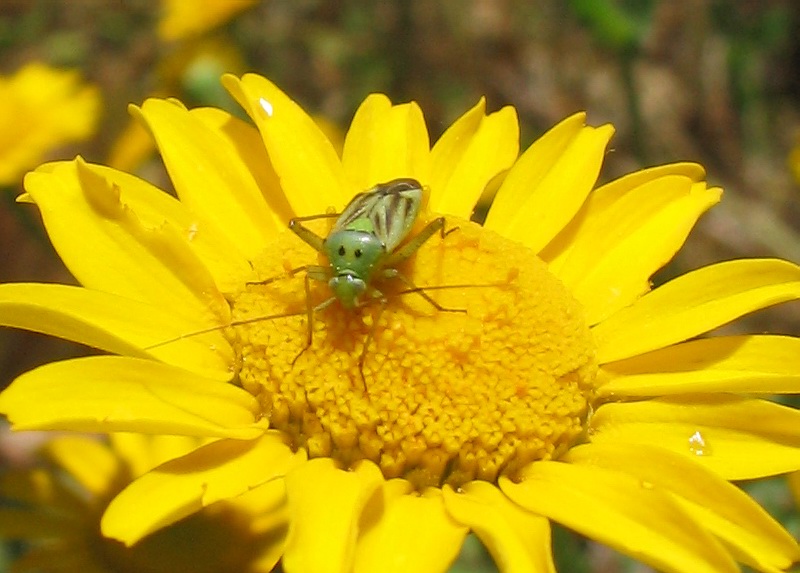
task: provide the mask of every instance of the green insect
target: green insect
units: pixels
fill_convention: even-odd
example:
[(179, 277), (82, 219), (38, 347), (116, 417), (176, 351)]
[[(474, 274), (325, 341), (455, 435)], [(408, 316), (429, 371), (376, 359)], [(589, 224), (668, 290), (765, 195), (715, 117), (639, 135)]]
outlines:
[[(438, 232), (442, 238), (446, 237), (444, 216), (434, 219), (409, 241), (398, 248), (408, 235), (418, 216), (423, 192), (421, 185), (415, 179), (396, 179), (387, 183), (379, 184), (368, 191), (355, 196), (341, 214), (293, 218), (288, 227), (310, 246), (327, 257), (329, 266), (308, 265), (299, 269), (306, 271), (305, 285), (308, 296), (310, 280), (326, 282), (334, 295), (315, 307), (308, 307), (309, 322), (314, 312), (325, 308), (337, 299), (345, 308), (352, 309), (376, 300), (385, 304), (386, 298), (372, 283), (376, 278), (385, 279), (397, 278), (413, 291), (418, 292), (439, 310), (446, 310), (414, 284), (397, 269), (397, 265), (409, 258), (431, 237)], [(338, 217), (327, 237), (323, 239), (301, 223), (325, 217)]]
[[(351, 309), (377, 302), (381, 305), (380, 313), (389, 300), (374, 284), (376, 280), (399, 279), (412, 292), (418, 293), (438, 310), (452, 312), (467, 312), (463, 309), (444, 308), (398, 270), (397, 266), (409, 258), (429, 239), (438, 232), (442, 238), (456, 229), (445, 230), (445, 217), (439, 217), (431, 221), (416, 235), (404, 243), (418, 217), (423, 197), (423, 189), (418, 181), (408, 178), (401, 178), (377, 185), (371, 189), (355, 196), (340, 214), (321, 215), (293, 218), (288, 227), (311, 247), (325, 256), (329, 262), (328, 266), (309, 265), (293, 270), (297, 272), (305, 271), (305, 286), (306, 300), (310, 301), (310, 284), (312, 280), (327, 283), (332, 292), (332, 296), (316, 306), (307, 303), (307, 345), (294, 361), (312, 344), (313, 314), (324, 309), (337, 300), (346, 308)], [(329, 234), (324, 239), (304, 226), (303, 222), (327, 217), (337, 217)], [(363, 382), (363, 363), (372, 335), (370, 331), (358, 363)]]
[[(445, 231), (445, 217), (439, 217), (431, 221), (416, 235), (407, 239), (418, 217), (423, 199), (423, 188), (416, 179), (400, 178), (376, 186), (355, 196), (341, 213), (297, 217), (290, 220), (289, 227), (299, 238), (327, 258), (329, 265), (306, 265), (291, 270), (290, 274), (305, 272), (304, 284), (306, 299), (307, 333), (305, 346), (292, 362), (293, 365), (312, 344), (314, 313), (322, 311), (337, 300), (344, 308), (354, 309), (377, 302), (380, 306), (359, 358), (359, 371), (366, 391), (363, 369), (366, 353), (380, 315), (388, 302), (387, 297), (375, 285), (375, 281), (394, 279), (401, 281), (407, 288), (402, 293), (418, 293), (439, 311), (462, 312), (467, 310), (443, 307), (426, 293), (426, 289), (443, 287), (418, 287), (398, 269), (398, 265), (413, 256), (424, 243), (437, 233), (443, 238), (457, 228)], [(302, 223), (335, 216), (336, 220), (327, 237), (322, 238)], [(311, 281), (326, 282), (333, 295), (315, 306), (311, 304)], [(265, 320), (295, 315), (299, 313), (288, 313), (232, 321), (229, 326), (239, 326)], [(192, 333), (196, 335), (219, 329), (215, 327)], [(277, 278), (247, 284), (270, 284)], [(187, 337), (185, 335), (156, 346)]]

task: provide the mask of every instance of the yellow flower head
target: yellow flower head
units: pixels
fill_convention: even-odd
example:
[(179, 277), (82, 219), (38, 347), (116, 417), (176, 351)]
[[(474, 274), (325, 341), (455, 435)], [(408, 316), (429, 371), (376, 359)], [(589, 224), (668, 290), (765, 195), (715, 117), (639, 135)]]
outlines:
[(0, 185), (15, 184), (25, 171), (34, 167), (46, 158), (46, 154), (61, 145), (86, 138), (92, 134), (100, 108), (100, 95), (95, 87), (81, 84), (76, 72), (53, 69), (38, 63), (32, 63), (22, 68), (11, 77), (0, 77)]
[(4, 539), (15, 539), (27, 542), (25, 549), (13, 565), (14, 570), (61, 571), (100, 573), (122, 573), (128, 571), (143, 573), (166, 573), (183, 570), (204, 573), (227, 573), (231, 571), (258, 573), (271, 571), (281, 555), (285, 538), (285, 517), (275, 509), (275, 501), (282, 493), (266, 485), (232, 500), (213, 505), (163, 529), (129, 547), (100, 533), (100, 519), (110, 500), (135, 478), (163, 462), (186, 454), (201, 445), (198, 439), (176, 436), (148, 436), (137, 434), (113, 434), (109, 445), (83, 436), (62, 436), (54, 438), (40, 449), (40, 463), (30, 468), (5, 471), (0, 478), (0, 528)]
[[(800, 297), (800, 267), (778, 260), (738, 260), (699, 269), (650, 291), (650, 277), (679, 249), (698, 217), (721, 197), (696, 164), (675, 164), (640, 171), (593, 189), (612, 129), (585, 127), (583, 113), (563, 120), (518, 157), (518, 124), (512, 107), (487, 115), (483, 99), (453, 124), (432, 147), (417, 104), (394, 105), (383, 95), (369, 95), (356, 113), (339, 155), (314, 121), (269, 81), (254, 74), (222, 80), (256, 127), (217, 109), (188, 110), (173, 101), (149, 100), (132, 112), (152, 131), (179, 199), (125, 173), (81, 161), (44, 165), (25, 179), (28, 200), (36, 203), (58, 253), (84, 288), (55, 285), (0, 285), (0, 323), (70, 338), (116, 354), (49, 364), (19, 377), (0, 397), (0, 407), (17, 429), (62, 429), (176, 434), (218, 439), (137, 479), (111, 503), (103, 518), (103, 533), (129, 543), (201, 507), (265, 484), (280, 484), (288, 529), (282, 560), (285, 571), (445, 571), (470, 529), (482, 539), (503, 571), (551, 570), (550, 519), (666, 571), (737, 571), (737, 561), (763, 571), (786, 570), (800, 555), (796, 541), (730, 481), (800, 470), (800, 414), (757, 396), (800, 391), (800, 339), (784, 336), (696, 337), (753, 310)], [(483, 226), (468, 220), (488, 186), (500, 185)]]

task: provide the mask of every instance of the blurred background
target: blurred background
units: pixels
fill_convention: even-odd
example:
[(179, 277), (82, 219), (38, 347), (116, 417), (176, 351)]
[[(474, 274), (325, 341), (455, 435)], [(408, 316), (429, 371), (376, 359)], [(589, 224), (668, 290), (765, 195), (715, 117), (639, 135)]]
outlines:
[[(646, 166), (685, 160), (700, 162), (707, 169), (709, 181), (726, 189), (722, 203), (705, 215), (677, 258), (654, 278), (657, 283), (704, 264), (737, 257), (774, 256), (800, 262), (800, 2), (793, 0), (458, 0), (426, 1), (212, 0), (3, 0), (0, 4), (0, 200), (0, 281), (73, 282), (51, 249), (34, 207), (15, 203), (26, 171), (47, 160), (73, 158), (76, 154), (135, 173), (169, 190), (169, 182), (145, 134), (129, 122), (126, 106), (152, 96), (178, 98), (189, 106), (215, 105), (240, 113), (217, 82), (221, 73), (254, 71), (270, 78), (308, 110), (329, 122), (330, 133), (341, 136), (361, 100), (370, 92), (386, 92), (394, 102), (417, 100), (423, 109), (433, 139), (485, 94), (490, 111), (511, 103), (520, 115), (523, 149), (548, 128), (574, 111), (587, 110), (589, 124), (613, 123), (617, 130), (600, 180), (605, 181)], [(0, 388), (37, 364), (87, 353), (87, 349), (28, 333), (0, 330)], [(642, 567), (559, 530), (555, 538), (560, 571), (636, 571)], [(725, 332), (770, 332), (800, 335), (800, 304), (765, 310), (725, 328)], [(785, 484), (775, 480), (754, 485), (759, 498), (797, 534), (800, 525)], [(469, 544), (454, 571), (493, 571), (493, 567), (478, 543)]]

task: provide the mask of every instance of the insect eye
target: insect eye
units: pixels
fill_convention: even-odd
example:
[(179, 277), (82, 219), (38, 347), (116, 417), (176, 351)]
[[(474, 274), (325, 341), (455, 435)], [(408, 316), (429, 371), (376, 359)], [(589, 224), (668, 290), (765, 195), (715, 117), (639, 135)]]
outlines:
[(361, 257), (362, 253), (362, 250), (360, 249), (356, 249), (354, 252), (355, 257), (357, 258)]
[(338, 254), (341, 256), (343, 256), (346, 254), (346, 250), (344, 246), (342, 246), (344, 245), (340, 246), (338, 250)]

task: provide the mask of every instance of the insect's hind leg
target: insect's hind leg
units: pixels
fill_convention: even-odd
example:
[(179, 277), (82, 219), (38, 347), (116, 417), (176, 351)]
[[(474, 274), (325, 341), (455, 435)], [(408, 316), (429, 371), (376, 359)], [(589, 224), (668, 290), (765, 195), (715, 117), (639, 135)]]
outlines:
[(409, 293), (417, 293), (421, 296), (435, 308), (439, 311), (444, 312), (455, 312), (466, 313), (468, 309), (444, 307), (425, 292), (425, 287), (419, 287), (415, 284), (411, 280), (396, 269), (386, 269), (383, 275), (387, 278), (396, 278), (405, 284)]

